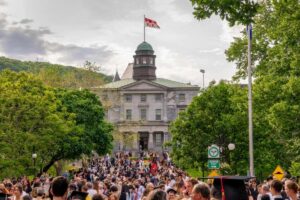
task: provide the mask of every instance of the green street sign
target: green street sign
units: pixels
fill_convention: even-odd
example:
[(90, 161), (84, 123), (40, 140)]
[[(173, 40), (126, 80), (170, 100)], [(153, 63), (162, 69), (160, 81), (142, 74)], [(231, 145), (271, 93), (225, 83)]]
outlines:
[(208, 160), (208, 168), (211, 169), (219, 169), (220, 167), (220, 160)]
[(208, 158), (220, 158), (220, 148), (216, 145), (212, 145), (208, 147)]

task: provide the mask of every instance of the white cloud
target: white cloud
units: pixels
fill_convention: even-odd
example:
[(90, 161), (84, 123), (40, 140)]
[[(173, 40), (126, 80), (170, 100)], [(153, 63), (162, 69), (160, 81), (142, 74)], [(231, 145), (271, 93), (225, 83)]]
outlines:
[[(130, 61), (132, 62), (136, 47), (143, 39), (143, 14), (157, 21), (162, 28), (158, 30), (147, 28), (146, 39), (153, 47), (157, 56), (157, 74), (162, 77), (184, 82), (201, 83), (199, 68), (205, 68), (207, 82), (211, 80), (230, 79), (234, 72), (234, 66), (226, 61), (223, 51), (228, 47), (233, 36), (239, 32), (239, 27), (229, 28), (227, 23), (214, 16), (210, 20), (198, 21), (192, 15), (193, 9), (190, 1), (176, 0), (130, 0), (126, 1), (112, 0), (63, 0), (53, 0), (49, 1), (38, 0), (10, 0), (5, 7), (6, 17), (0, 17), (0, 25), (4, 24), (4, 30), (0, 31), (1, 45), (0, 53), (13, 57), (25, 59), (39, 59), (66, 64), (80, 65), (87, 59), (102, 66), (108, 73), (113, 74), (118, 67), (120, 75)], [(18, 47), (14, 50), (9, 41)], [(11, 41), (16, 37), (17, 41)], [(17, 23), (12, 25), (13, 20)]]
[(230, 43), (232, 42), (234, 37), (240, 37), (242, 35), (241, 31), (243, 30), (243, 26), (239, 25), (232, 27), (229, 26), (227, 21), (222, 20), (222, 34), (220, 36), (220, 40), (224, 42), (229, 44)]

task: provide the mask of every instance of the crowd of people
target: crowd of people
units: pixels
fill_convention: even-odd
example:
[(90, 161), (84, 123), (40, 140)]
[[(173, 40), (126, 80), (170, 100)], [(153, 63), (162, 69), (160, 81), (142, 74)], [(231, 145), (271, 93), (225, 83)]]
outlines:
[[(190, 177), (182, 170), (173, 165), (167, 153), (165, 153), (161, 156), (154, 154), (149, 155), (146, 162), (144, 153), (137, 159), (132, 159), (130, 153), (124, 153), (120, 152), (112, 156), (96, 157), (90, 160), (87, 166), (74, 172), (57, 177), (50, 177), (45, 174), (30, 181), (27, 177), (4, 179), (0, 184), (0, 200), (30, 200), (35, 199), (40, 200), (44, 199), (63, 200), (220, 200), (236, 200), (226, 194), (226, 187), (216, 187), (212, 182), (206, 183)], [(251, 179), (246, 183), (245, 188), (247, 199), (260, 200), (299, 200), (299, 188), (295, 180), (291, 179), (285, 179), (281, 181), (269, 179), (259, 185), (255, 179)], [(244, 198), (237, 198), (242, 200)]]

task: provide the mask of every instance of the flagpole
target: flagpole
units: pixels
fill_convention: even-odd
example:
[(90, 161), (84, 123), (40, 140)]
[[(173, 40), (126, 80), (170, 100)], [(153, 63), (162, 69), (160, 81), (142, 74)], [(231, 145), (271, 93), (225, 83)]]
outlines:
[(143, 19), (144, 29), (144, 43), (145, 41), (145, 14), (144, 17), (144, 21)]
[(248, 77), (248, 111), (249, 129), (249, 168), (250, 176), (254, 176), (254, 165), (253, 138), (253, 128), (252, 103), (252, 78), (251, 55), (251, 51), (252, 29), (252, 25), (250, 24), (247, 25), (248, 43), (248, 65), (247, 69)]

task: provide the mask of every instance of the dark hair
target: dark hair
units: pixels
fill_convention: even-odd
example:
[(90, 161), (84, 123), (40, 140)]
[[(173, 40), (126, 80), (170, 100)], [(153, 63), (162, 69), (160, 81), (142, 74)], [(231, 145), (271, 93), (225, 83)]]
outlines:
[(273, 180), (271, 183), (271, 188), (272, 188), (278, 193), (280, 193), (283, 187), (283, 185), (280, 181), (276, 180)]
[(31, 196), (27, 195), (24, 195), (22, 199), (25, 200), (32, 200)]
[(191, 179), (186, 182), (189, 182), (194, 186), (199, 183), (198, 182), (196, 179)]
[(118, 191), (118, 187), (114, 185), (112, 185), (109, 190), (111, 192), (117, 192)]
[(61, 176), (57, 177), (53, 180), (53, 181), (51, 185), (52, 191), (53, 196), (57, 197), (61, 197), (64, 196), (67, 191), (68, 187), (68, 182), (66, 178)]
[(209, 199), (210, 197), (210, 191), (209, 186), (205, 183), (199, 183), (195, 185), (193, 189), (196, 193), (201, 194), (202, 197)]
[(290, 180), (289, 180), (285, 182), (286, 186), (289, 190), (291, 190), (295, 193), (297, 193), (299, 186), (294, 182)]
[(104, 200), (104, 197), (102, 195), (98, 194), (94, 194), (92, 198), (92, 200)]
[(269, 195), (267, 194), (265, 194), (261, 196), (261, 200), (271, 200)]
[(150, 192), (149, 200), (165, 200), (167, 199), (167, 195), (166, 192), (163, 191), (159, 189), (158, 190), (154, 190), (151, 194)]

